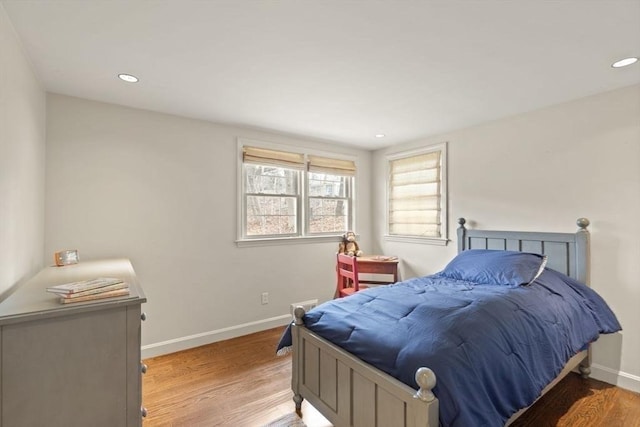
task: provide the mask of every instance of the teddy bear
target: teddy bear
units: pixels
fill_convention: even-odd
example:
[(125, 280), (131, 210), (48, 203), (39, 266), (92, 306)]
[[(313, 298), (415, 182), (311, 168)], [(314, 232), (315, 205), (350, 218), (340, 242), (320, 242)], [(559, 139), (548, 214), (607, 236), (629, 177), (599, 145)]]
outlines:
[(343, 234), (341, 243), (339, 245), (339, 253), (344, 253), (348, 255), (359, 257), (364, 253), (360, 250), (356, 240), (356, 234), (352, 231), (348, 231)]

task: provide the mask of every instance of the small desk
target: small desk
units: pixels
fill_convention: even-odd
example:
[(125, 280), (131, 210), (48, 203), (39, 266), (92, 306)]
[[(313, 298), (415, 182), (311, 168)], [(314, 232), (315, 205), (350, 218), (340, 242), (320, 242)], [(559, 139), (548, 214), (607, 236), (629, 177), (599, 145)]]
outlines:
[(396, 257), (390, 257), (379, 255), (368, 255), (364, 256), (357, 257), (359, 275), (360, 274), (385, 274), (393, 276), (393, 281), (369, 280), (364, 280), (360, 279), (359, 282), (363, 284), (387, 284), (396, 283), (398, 280), (398, 265), (399, 259)]

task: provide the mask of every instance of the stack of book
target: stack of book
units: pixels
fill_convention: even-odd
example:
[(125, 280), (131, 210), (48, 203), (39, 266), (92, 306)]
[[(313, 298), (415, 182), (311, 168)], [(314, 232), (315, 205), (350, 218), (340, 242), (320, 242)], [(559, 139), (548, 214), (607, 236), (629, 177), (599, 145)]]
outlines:
[(130, 294), (128, 284), (121, 279), (113, 278), (96, 278), (89, 280), (74, 282), (48, 287), (47, 291), (55, 294), (60, 297), (60, 303), (67, 304), (67, 303), (82, 302), (106, 298), (126, 296)]

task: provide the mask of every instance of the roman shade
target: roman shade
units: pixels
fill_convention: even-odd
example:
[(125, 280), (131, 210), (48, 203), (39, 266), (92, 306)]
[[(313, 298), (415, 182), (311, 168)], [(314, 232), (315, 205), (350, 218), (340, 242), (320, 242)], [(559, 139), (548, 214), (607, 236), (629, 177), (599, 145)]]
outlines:
[(390, 160), (389, 193), (389, 234), (425, 237), (441, 237), (441, 151), (437, 150), (417, 155)]
[(310, 172), (325, 173), (343, 176), (354, 176), (356, 171), (355, 161), (349, 160), (339, 159), (308, 155), (308, 171)]
[(299, 153), (295, 153), (268, 149), (248, 146), (244, 146), (243, 149), (243, 162), (264, 165), (266, 164), (271, 165), (294, 169), (304, 169), (304, 155)]

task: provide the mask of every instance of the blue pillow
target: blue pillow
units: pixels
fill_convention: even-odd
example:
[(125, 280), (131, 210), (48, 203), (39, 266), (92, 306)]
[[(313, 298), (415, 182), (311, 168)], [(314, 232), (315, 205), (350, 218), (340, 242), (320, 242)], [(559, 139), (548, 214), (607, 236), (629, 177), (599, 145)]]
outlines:
[(547, 257), (542, 255), (524, 252), (493, 250), (476, 250), (462, 251), (447, 265), (440, 275), (453, 279), (462, 280), (480, 284), (507, 286), (518, 286), (530, 284), (542, 273), (546, 264)]

